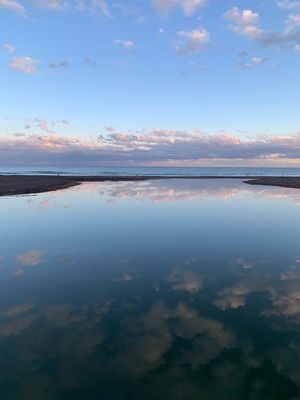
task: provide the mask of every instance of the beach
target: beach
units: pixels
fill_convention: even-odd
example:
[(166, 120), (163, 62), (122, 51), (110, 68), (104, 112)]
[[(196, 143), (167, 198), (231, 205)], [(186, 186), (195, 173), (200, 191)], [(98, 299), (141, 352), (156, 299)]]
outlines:
[(0, 175), (0, 196), (7, 196), (39, 193), (59, 190), (74, 186), (79, 185), (83, 182), (101, 182), (110, 181), (114, 182), (131, 181), (140, 181), (164, 179), (194, 179), (198, 180), (217, 179), (241, 179), (244, 183), (252, 185), (258, 185), (275, 186), (289, 188), (300, 188), (300, 177), (257, 177), (231, 176), (222, 177), (218, 176), (161, 176), (147, 176), (143, 175), (131, 176), (61, 176), (29, 175)]

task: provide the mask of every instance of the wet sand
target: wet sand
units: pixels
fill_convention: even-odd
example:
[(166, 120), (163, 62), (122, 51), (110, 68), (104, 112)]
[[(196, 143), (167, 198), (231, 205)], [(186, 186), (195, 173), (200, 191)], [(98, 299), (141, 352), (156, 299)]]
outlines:
[(275, 186), (300, 189), (300, 177), (261, 177), (257, 178), (251, 178), (250, 180), (246, 179), (245, 183), (253, 185), (258, 185)]
[(63, 189), (81, 184), (83, 182), (126, 181), (139, 181), (165, 179), (241, 179), (245, 184), (257, 185), (276, 186), (290, 188), (296, 188), (300, 189), (300, 177), (254, 177), (234, 176), (230, 177), (210, 176), (192, 176), (188, 177), (178, 176), (129, 176), (125, 177), (119, 176), (52, 176), (36, 175), (32, 176), (24, 175), (0, 175), (0, 196), (31, 194), (52, 191)]

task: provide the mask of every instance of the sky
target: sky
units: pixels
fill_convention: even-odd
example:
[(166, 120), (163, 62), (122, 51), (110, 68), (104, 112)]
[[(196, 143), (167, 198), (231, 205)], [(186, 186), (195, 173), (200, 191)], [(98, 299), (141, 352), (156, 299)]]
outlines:
[(57, 0), (0, 0), (0, 165), (56, 165), (91, 166), (95, 165), (204, 166), (300, 166), (300, 0)]

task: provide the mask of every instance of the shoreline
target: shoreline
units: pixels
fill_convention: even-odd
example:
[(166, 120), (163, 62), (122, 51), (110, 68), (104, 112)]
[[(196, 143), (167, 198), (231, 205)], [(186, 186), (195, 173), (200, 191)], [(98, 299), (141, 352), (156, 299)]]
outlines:
[(300, 177), (286, 177), (278, 176), (273, 177), (259, 176), (261, 177), (253, 176), (246, 177), (244, 176), (162, 176), (90, 176), (64, 176), (42, 175), (0, 175), (0, 196), (9, 196), (31, 194), (60, 190), (79, 185), (85, 182), (103, 182), (108, 181), (117, 182), (154, 180), (169, 179), (194, 179), (198, 180), (217, 179), (240, 179), (246, 184), (254, 185), (275, 186), (280, 187), (300, 189)]

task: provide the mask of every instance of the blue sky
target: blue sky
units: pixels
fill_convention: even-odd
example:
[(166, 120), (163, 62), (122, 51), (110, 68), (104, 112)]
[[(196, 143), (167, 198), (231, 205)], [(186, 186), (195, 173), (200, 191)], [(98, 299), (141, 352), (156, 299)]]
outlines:
[[(30, 159), (30, 150), (44, 151), (47, 142), (47, 152), (73, 153), (72, 162), (76, 162), (75, 152), (98, 151), (99, 159), (93, 155), (91, 163), (119, 162), (126, 151), (130, 156), (120, 162), (174, 163), (183, 161), (190, 165), (215, 162), (221, 165), (223, 159), (242, 164), (241, 159), (251, 164), (298, 164), (300, 146), (299, 131), (300, 2), (292, 0), (222, 0), (163, 0), (121, 1), (87, 0), (83, 1), (61, 0), (0, 0), (0, 34), (1, 113), (0, 152), (6, 152), (5, 162)], [(245, 146), (267, 147), (268, 142), (272, 149), (244, 155)], [(236, 155), (237, 149), (225, 152), (224, 148), (226, 140), (230, 143), (239, 143), (240, 158)], [(185, 145), (184, 154), (177, 159), (174, 144)], [(187, 148), (187, 144), (200, 146), (199, 157)], [(207, 141), (216, 145), (215, 153), (210, 147), (207, 158), (205, 154)], [(111, 159), (101, 156), (108, 148), (115, 151)], [(150, 156), (157, 150), (166, 152), (165, 157)], [(139, 157), (132, 153), (138, 149)], [(158, 142), (164, 149), (155, 147)], [(123, 154), (118, 161), (118, 151)], [(292, 152), (285, 151), (289, 145)]]

